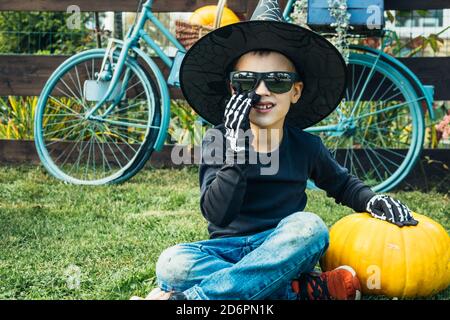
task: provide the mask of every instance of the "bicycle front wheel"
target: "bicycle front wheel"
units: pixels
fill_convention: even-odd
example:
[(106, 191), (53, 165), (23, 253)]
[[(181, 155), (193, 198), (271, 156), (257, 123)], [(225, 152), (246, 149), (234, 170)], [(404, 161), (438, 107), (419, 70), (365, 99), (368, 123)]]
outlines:
[(135, 164), (140, 160), (140, 154), (153, 147), (161, 122), (161, 108), (159, 96), (144, 69), (131, 57), (127, 57), (119, 82), (110, 99), (102, 105), (93, 117), (86, 117), (87, 112), (94, 107), (103, 96), (109, 84), (107, 78), (97, 82), (99, 73), (108, 69), (113, 73), (117, 59), (116, 54), (106, 63), (110, 65), (100, 71), (106, 50), (90, 50), (74, 56), (62, 64), (49, 79), (40, 97), (35, 118), (35, 138), (37, 150), (43, 164), (48, 171), (57, 178), (70, 183), (96, 185), (120, 181), (123, 176), (129, 177), (135, 173)]

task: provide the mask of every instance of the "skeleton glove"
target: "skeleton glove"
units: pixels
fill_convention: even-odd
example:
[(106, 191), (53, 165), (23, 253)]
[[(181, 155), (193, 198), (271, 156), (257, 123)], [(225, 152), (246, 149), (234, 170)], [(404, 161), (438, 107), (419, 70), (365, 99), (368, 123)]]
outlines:
[(236, 159), (238, 163), (248, 163), (249, 157), (249, 151), (253, 138), (250, 128), (249, 114), (252, 106), (256, 104), (261, 97), (253, 91), (241, 93), (238, 88), (225, 107), (224, 119), (226, 146), (226, 163), (228, 164), (235, 163)]
[(386, 195), (375, 195), (368, 201), (366, 209), (373, 217), (395, 224), (400, 227), (407, 226), (414, 226), (418, 224), (418, 221), (414, 219), (409, 208), (403, 204), (399, 201), (392, 198)]

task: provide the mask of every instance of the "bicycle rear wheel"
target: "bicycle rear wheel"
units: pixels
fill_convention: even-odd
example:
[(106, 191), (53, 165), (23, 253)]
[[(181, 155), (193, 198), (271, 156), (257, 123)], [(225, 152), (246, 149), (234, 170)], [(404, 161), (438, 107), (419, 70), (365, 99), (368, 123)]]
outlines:
[(319, 124), (306, 130), (317, 133), (339, 163), (348, 169), (350, 173), (358, 177), (371, 187), (375, 192), (385, 192), (398, 185), (411, 170), (419, 155), (422, 147), (424, 135), (424, 121), (421, 108), (421, 101), (425, 98), (417, 94), (412, 85), (395, 67), (379, 59), (375, 55), (352, 52), (349, 59), (349, 76), (346, 94), (345, 98), (334, 112)]
[[(97, 185), (122, 181), (124, 176), (128, 178), (137, 172), (135, 165), (140, 159), (140, 155), (153, 147), (161, 122), (161, 108), (159, 95), (145, 70), (131, 57), (127, 58), (120, 79), (120, 83), (110, 100), (100, 107), (94, 118), (88, 120), (85, 116), (88, 110), (92, 108), (103, 95), (94, 96), (109, 86), (108, 80), (97, 82), (97, 74), (100, 70), (106, 50), (90, 50), (72, 57), (61, 65), (50, 77), (40, 97), (35, 118), (35, 138), (37, 150), (43, 164), (48, 171), (57, 178), (69, 183)], [(110, 66), (112, 72), (118, 57), (114, 54)]]

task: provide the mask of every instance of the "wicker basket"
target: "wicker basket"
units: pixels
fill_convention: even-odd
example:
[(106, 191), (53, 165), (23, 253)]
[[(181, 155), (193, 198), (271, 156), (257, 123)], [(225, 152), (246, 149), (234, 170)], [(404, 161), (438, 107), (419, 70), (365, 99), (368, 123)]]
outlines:
[(215, 17), (214, 26), (205, 26), (196, 24), (192, 24), (188, 22), (181, 20), (175, 20), (176, 30), (176, 37), (179, 42), (188, 50), (197, 41), (206, 34), (213, 30), (217, 29), (220, 25), (222, 18), (224, 7), (227, 1), (225, 0), (219, 0), (218, 2), (216, 15)]

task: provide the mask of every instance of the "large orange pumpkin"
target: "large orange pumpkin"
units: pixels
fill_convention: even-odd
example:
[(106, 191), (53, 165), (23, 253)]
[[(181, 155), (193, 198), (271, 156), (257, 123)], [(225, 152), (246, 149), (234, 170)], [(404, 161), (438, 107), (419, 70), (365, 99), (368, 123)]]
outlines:
[[(217, 10), (217, 5), (208, 5), (199, 8), (193, 12), (189, 20), (190, 24), (196, 24), (206, 26), (213, 26), (214, 24), (216, 14)], [(236, 14), (230, 9), (226, 7), (224, 7), (222, 18), (220, 26), (225, 26), (229, 24), (235, 23), (240, 21)]]
[(334, 224), (330, 229), (330, 246), (321, 261), (321, 266), (323, 271), (331, 270), (341, 265), (348, 265), (354, 268), (361, 282), (363, 293), (369, 295), (381, 294), (391, 297), (423, 297), (435, 294), (449, 286), (450, 282), (450, 238), (446, 231), (440, 224), (429, 218), (413, 212), (414, 217), (419, 221), (419, 225), (400, 228), (390, 223), (371, 217), (367, 212), (346, 216)]

